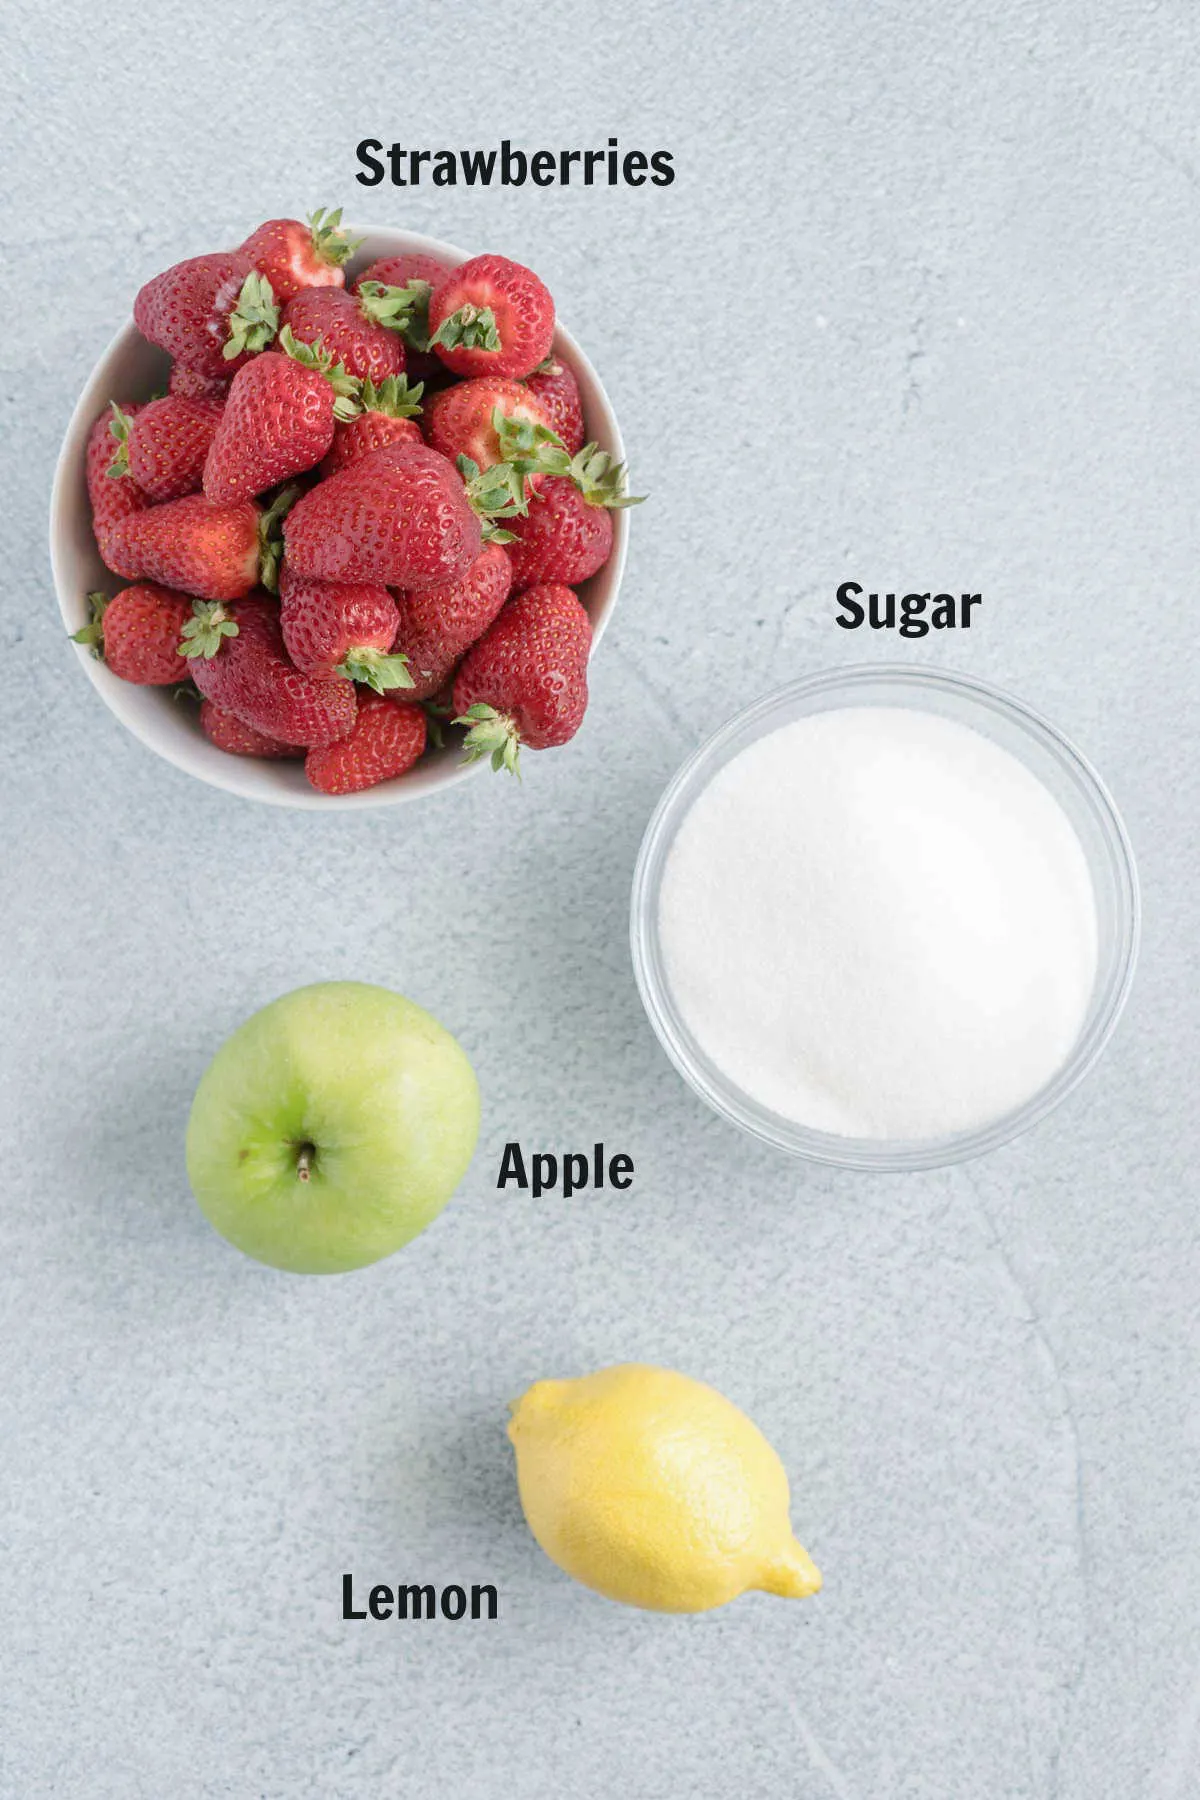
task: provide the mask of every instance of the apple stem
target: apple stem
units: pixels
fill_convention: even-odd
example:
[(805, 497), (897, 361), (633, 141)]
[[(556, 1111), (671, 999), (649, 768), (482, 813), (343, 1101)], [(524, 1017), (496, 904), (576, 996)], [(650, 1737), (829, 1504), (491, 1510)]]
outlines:
[(299, 1180), (306, 1183), (310, 1180), (315, 1157), (315, 1146), (305, 1143), (300, 1146), (296, 1166), (296, 1173)]

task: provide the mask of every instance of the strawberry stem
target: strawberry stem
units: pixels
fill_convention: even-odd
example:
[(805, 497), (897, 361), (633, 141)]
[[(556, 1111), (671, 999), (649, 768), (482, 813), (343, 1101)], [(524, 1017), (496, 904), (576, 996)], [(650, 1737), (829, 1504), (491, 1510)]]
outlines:
[(130, 471), (129, 456), (129, 438), (132, 422), (128, 415), (114, 402), (110, 402), (112, 414), (109, 424), (109, 431), (116, 444), (115, 452), (106, 472), (108, 477), (117, 479), (128, 475)]
[(271, 593), (277, 592), (280, 566), (284, 555), (283, 519), (304, 490), (299, 483), (291, 483), (280, 490), (259, 518), (258, 529), (261, 583)]
[(468, 303), (446, 317), (429, 340), (430, 349), (439, 344), (448, 349), (468, 348), (497, 352), (502, 348), (493, 310), (489, 307), (480, 308)]
[(296, 338), (289, 325), (285, 324), (279, 334), (277, 348), (301, 366), (324, 376), (335, 393), (334, 413), (336, 418), (345, 422), (357, 416), (362, 409), (361, 397), (363, 389), (362, 381), (348, 373), (343, 363), (334, 360), (320, 336), (310, 343)]
[(269, 280), (257, 271), (250, 271), (242, 285), (236, 306), (228, 317), (228, 338), (221, 353), (226, 360), (233, 360), (244, 353), (264, 351), (275, 337), (279, 326), (279, 309)]
[(561, 437), (550, 428), (532, 420), (506, 415), (498, 405), (492, 411), (491, 422), (498, 439), (502, 459), (517, 468), (521, 474), (568, 475), (571, 467), (571, 458)]
[(365, 684), (381, 695), (389, 690), (410, 688), (416, 685), (409, 668), (407, 655), (400, 653), (388, 653), (372, 647), (351, 647), (335, 671), (355, 682)]
[(501, 542), (512, 541), (512, 534), (503, 532), (492, 524), (493, 520), (527, 515), (528, 505), (523, 472), (508, 463), (497, 463), (482, 471), (472, 458), (460, 453), (455, 463), (465, 483), (468, 499), (474, 511), (484, 522), (490, 541)]
[(86, 596), (90, 614), (89, 622), (76, 633), (71, 634), (72, 641), (91, 650), (93, 655), (99, 660), (103, 660), (103, 617), (111, 598), (100, 591), (92, 591)]
[(588, 503), (612, 509), (618, 509), (642, 503), (647, 496), (631, 496), (626, 492), (627, 472), (624, 464), (615, 464), (611, 455), (594, 442), (586, 444), (571, 460), (565, 472)]
[(306, 217), (310, 227), (313, 251), (319, 260), (332, 267), (341, 267), (364, 239), (350, 240), (341, 229), (342, 207), (331, 211), (320, 207)]
[(182, 637), (178, 649), (181, 656), (188, 658), (202, 657), (210, 660), (218, 653), (225, 638), (239, 635), (239, 626), (220, 602), (206, 601), (193, 601), (193, 616), (182, 626)]
[(424, 386), (420, 381), (410, 386), (405, 375), (388, 375), (377, 387), (370, 376), (363, 378), (361, 385), (361, 407), (364, 412), (376, 412), (392, 418), (408, 418), (417, 416), (423, 411), (420, 403)]
[(485, 703), (475, 703), (462, 715), (453, 719), (455, 724), (468, 727), (464, 743), (465, 761), (470, 764), (490, 756), (492, 770), (497, 771), (504, 769), (520, 779), (519, 755), (520, 741), (518, 729), (513, 720)]
[(401, 334), (407, 343), (416, 350), (429, 350), (428, 309), (431, 286), (429, 282), (414, 278), (404, 285), (386, 285), (374, 280), (360, 282), (358, 293), (360, 309), (366, 318)]

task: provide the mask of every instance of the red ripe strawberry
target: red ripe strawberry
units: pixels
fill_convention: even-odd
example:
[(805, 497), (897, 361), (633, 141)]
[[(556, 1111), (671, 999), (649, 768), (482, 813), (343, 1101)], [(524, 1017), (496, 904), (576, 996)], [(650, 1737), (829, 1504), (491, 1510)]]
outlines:
[(389, 656), (401, 620), (396, 601), (383, 585), (326, 583), (295, 576), (285, 563), (280, 579), (280, 613), (284, 644), (295, 666), (304, 673), (323, 674), (337, 673), (380, 692), (413, 686), (404, 655)]
[(265, 735), (206, 699), (202, 701), (200, 709), (200, 726), (205, 735), (216, 748), (231, 754), (270, 759), (295, 758), (305, 753), (303, 747), (284, 743)]
[(305, 772), (313, 786), (323, 793), (340, 794), (363, 790), (404, 773), (424, 752), (428, 726), (423, 708), (366, 691), (360, 696), (355, 724), (349, 735), (326, 747), (310, 749), (305, 761)]
[(327, 353), (341, 363), (350, 375), (380, 384), (388, 377), (401, 374), (405, 368), (405, 345), (398, 328), (380, 322), (387, 309), (368, 297), (330, 288), (308, 288), (290, 299), (284, 311), (284, 321), (299, 341), (315, 345), (318, 339)]
[(587, 579), (603, 565), (611, 552), (613, 533), (610, 511), (640, 503), (641, 497), (627, 495), (624, 465), (614, 465), (611, 455), (592, 442), (570, 460), (564, 474), (548, 478), (539, 487), (524, 517), (513, 517), (507, 522), (512, 540), (509, 548), (516, 587), (523, 588), (548, 582), (572, 585)]
[(449, 272), (449, 265), (423, 253), (410, 253), (382, 259), (369, 266), (354, 284), (356, 292), (377, 298), (387, 291), (393, 304), (403, 292), (409, 295), (407, 316), (397, 316), (397, 322), (406, 342), (406, 369), (411, 378), (428, 381), (447, 374), (444, 365), (428, 349), (428, 310), (431, 293)]
[(203, 695), (244, 723), (282, 743), (307, 746), (331, 743), (352, 730), (356, 709), (355, 686), (339, 675), (320, 677), (300, 673), (290, 662), (283, 643), (278, 606), (264, 595), (253, 595), (226, 609), (215, 607), (188, 641), (193, 679)]
[(246, 595), (260, 577), (260, 509), (249, 500), (229, 505), (216, 504), (200, 493), (140, 511), (107, 526), (100, 548), (108, 566), (127, 580), (149, 579), (210, 600), (227, 601)]
[(601, 505), (590, 505), (568, 477), (546, 479), (531, 504), (527, 516), (507, 522), (514, 539), (509, 546), (515, 582), (520, 589), (549, 581), (573, 584), (585, 580), (602, 566), (611, 552), (613, 529), (610, 513)]
[(526, 385), (547, 413), (549, 423), (573, 457), (582, 447), (586, 436), (581, 395), (575, 375), (567, 364), (553, 354), (526, 379)]
[(554, 302), (541, 280), (526, 267), (494, 254), (470, 258), (435, 287), (429, 303), (430, 345), (446, 366), (461, 376), (497, 375), (518, 378), (530, 375), (551, 351), (555, 319)]
[(340, 229), (341, 208), (327, 213), (322, 207), (308, 217), (307, 223), (291, 219), (274, 219), (263, 224), (242, 244), (241, 250), (270, 282), (278, 302), (284, 304), (302, 290), (311, 287), (344, 287), (345, 278), (343, 265), (356, 246)]
[(116, 450), (109, 471), (114, 476), (128, 476), (155, 501), (169, 501), (199, 489), (206, 457), (222, 413), (222, 401), (207, 399), (191, 399), (169, 394), (143, 406), (134, 420), (113, 402), (110, 428)]
[(551, 434), (551, 417), (540, 401), (522, 383), (501, 377), (486, 377), (457, 383), (435, 394), (426, 408), (426, 432), (431, 446), (452, 460), (465, 454), (482, 470), (508, 459), (512, 444), (508, 433), (502, 438), (494, 422), (497, 411), (507, 420), (522, 421)]
[(360, 291), (365, 284), (373, 282), (383, 287), (405, 287), (415, 280), (425, 282), (432, 288), (440, 283), (449, 272), (450, 266), (435, 257), (420, 253), (405, 253), (378, 260), (370, 265), (354, 283), (355, 291)]
[(184, 362), (174, 361), (171, 366), (168, 382), (168, 393), (189, 399), (210, 399), (222, 401), (227, 397), (229, 381), (224, 378), (210, 375)]
[(134, 300), (134, 321), (144, 338), (212, 378), (227, 376), (250, 354), (264, 350), (276, 334), (279, 318), (270, 285), (242, 251), (194, 257), (171, 267), (143, 286)]
[(467, 653), (455, 679), (453, 691), (455, 722), (469, 726), (465, 747), (468, 761), (490, 756), (494, 770), (504, 767), (517, 774), (521, 744), (537, 749), (561, 745), (575, 736), (588, 705), (587, 666), (591, 643), (591, 626), (586, 612), (570, 587), (552, 584), (531, 588), (509, 601), (483, 637)]
[(425, 445), (399, 443), (380, 450), (318, 484), (295, 504), (284, 524), (286, 556), (294, 574), (324, 580), (409, 587), (458, 578), (479, 553), (482, 543), (481, 527), (464, 484), (451, 463)]
[(498, 543), (488, 543), (461, 580), (396, 594), (401, 623), (393, 647), (406, 656), (414, 684), (403, 697), (414, 700), (426, 700), (437, 694), (465, 651), (485, 633), (507, 599), (513, 580), (508, 556)]
[(102, 593), (90, 593), (91, 623), (73, 635), (73, 641), (91, 647), (115, 675), (135, 684), (162, 686), (188, 681), (191, 671), (188, 662), (180, 653), (179, 647), (186, 623), (193, 617), (191, 598), (153, 583), (129, 586), (110, 599)]
[[(122, 520), (149, 507), (152, 503), (132, 479), (109, 477), (109, 471), (116, 450), (111, 430), (112, 411), (107, 409), (94, 424), (89, 435), (86, 456), (86, 484), (93, 517), (93, 528), (102, 557), (108, 562), (107, 539), (110, 529)], [(128, 404), (121, 408), (126, 418), (133, 420), (142, 410), (138, 405)]]
[(332, 448), (321, 464), (322, 475), (331, 475), (392, 443), (403, 441), (423, 443), (421, 429), (412, 415), (420, 411), (421, 383), (410, 389), (405, 376), (387, 378), (378, 388), (368, 379), (361, 387), (361, 412), (352, 420), (336, 423)]
[(211, 500), (226, 502), (248, 499), (316, 465), (331, 447), (338, 408), (347, 417), (357, 406), (358, 385), (322, 351), (297, 342), (286, 325), (280, 335), (281, 350), (265, 352), (252, 360), (235, 375), (227, 402), (209, 450), (203, 473), (204, 491)]

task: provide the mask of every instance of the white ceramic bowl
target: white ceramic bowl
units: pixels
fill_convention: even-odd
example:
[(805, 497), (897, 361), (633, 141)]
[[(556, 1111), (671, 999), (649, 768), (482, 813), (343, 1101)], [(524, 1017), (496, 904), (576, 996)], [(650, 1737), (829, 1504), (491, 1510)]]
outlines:
[[(243, 797), (289, 807), (342, 810), (396, 804), (441, 791), (476, 771), (489, 769), (487, 762), (463, 764), (458, 732), (449, 732), (445, 749), (431, 752), (407, 774), (359, 793), (325, 796), (308, 785), (300, 761), (269, 762), (234, 756), (216, 749), (200, 732), (196, 709), (179, 703), (171, 691), (139, 686), (119, 679), (86, 649), (77, 648), (78, 660), (106, 705), (136, 737), (166, 760), (211, 785)], [(103, 567), (94, 539), (85, 482), (86, 442), (93, 423), (110, 401), (139, 400), (165, 385), (167, 358), (144, 341), (130, 321), (123, 327), (96, 363), (73, 412), (56, 467), (50, 510), (50, 554), (59, 605), (67, 632), (74, 633), (88, 621), (87, 593), (100, 588), (114, 593), (123, 583)], [(579, 380), (588, 435), (622, 461), (625, 453), (616, 418), (595, 370), (570, 333), (559, 323), (553, 347), (568, 362)], [(350, 235), (364, 239), (348, 265), (348, 279), (380, 257), (420, 252), (457, 266), (470, 254), (438, 240), (412, 233), (347, 226)], [(594, 652), (615, 604), (627, 551), (628, 513), (615, 509), (613, 551), (604, 569), (577, 590), (592, 620)]]
[[(968, 1160), (1007, 1142), (1045, 1117), (1090, 1072), (1116, 1027), (1132, 981), (1139, 938), (1140, 906), (1133, 852), (1115, 804), (1095, 770), (1068, 739), (1021, 701), (976, 679), (921, 666), (855, 665), (804, 678), (767, 695), (729, 720), (688, 758), (666, 789), (645, 833), (634, 876), (631, 912), (631, 948), (636, 980), (650, 1023), (681, 1075), (712, 1108), (759, 1139), (798, 1157), (843, 1168), (880, 1171), (920, 1170)], [(659, 933), (659, 903), (664, 870), (676, 834), (695, 801), (722, 767), (758, 739), (806, 715), (839, 708), (872, 705), (910, 708), (946, 717), (976, 730), (1014, 755), (1055, 796), (1078, 835), (1092, 877), (1099, 933), (1098, 966), (1088, 1011), (1071, 1054), (1046, 1084), (1019, 1107), (977, 1128), (930, 1140), (857, 1139), (812, 1130), (774, 1112), (738, 1088), (700, 1047), (679, 1011), (668, 981)]]

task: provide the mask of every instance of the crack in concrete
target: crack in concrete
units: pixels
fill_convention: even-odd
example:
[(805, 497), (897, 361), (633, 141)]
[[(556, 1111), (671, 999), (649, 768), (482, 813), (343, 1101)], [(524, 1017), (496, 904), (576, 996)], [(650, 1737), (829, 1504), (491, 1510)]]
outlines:
[(647, 672), (638, 657), (628, 649), (624, 649), (625, 666), (631, 670), (668, 720), (685, 740), (691, 741), (695, 736), (694, 730), (686, 725), (682, 716), (667, 693), (663, 691)]
[(1088, 1669), (1092, 1578), (1091, 1551), (1087, 1533), (1086, 1502), (1082, 1442), (1071, 1393), (1057, 1353), (1032, 1294), (1008, 1250), (980, 1190), (974, 1169), (962, 1170), (987, 1241), (1032, 1332), (1062, 1400), (1062, 1414), (1071, 1454), (1074, 1498), (1074, 1523), (1076, 1562), (1082, 1595), (1081, 1606), (1082, 1620), (1078, 1650), (1066, 1683), (1061, 1728), (1049, 1759), (1047, 1800), (1056, 1800), (1060, 1792), (1062, 1760), (1070, 1739), (1074, 1707)]

